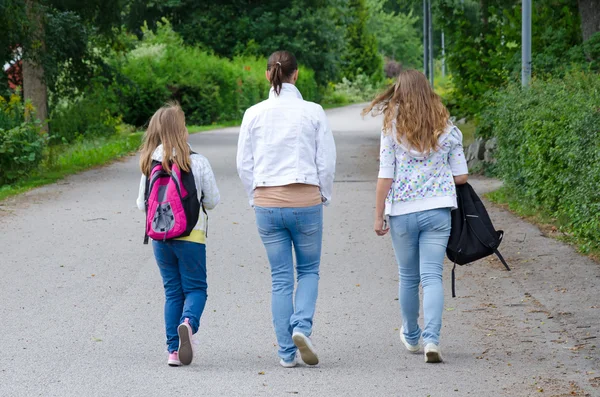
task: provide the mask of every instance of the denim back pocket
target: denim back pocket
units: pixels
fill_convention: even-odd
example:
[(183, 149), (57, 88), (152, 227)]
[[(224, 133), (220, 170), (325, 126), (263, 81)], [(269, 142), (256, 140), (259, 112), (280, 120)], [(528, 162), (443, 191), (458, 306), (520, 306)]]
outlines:
[(270, 235), (273, 231), (273, 210), (268, 208), (260, 207), (256, 206), (254, 207), (256, 218), (256, 222), (258, 230), (260, 235)]
[(322, 205), (316, 205), (318, 206), (308, 207), (304, 209), (296, 209), (294, 213), (296, 220), (296, 226), (298, 231), (303, 234), (309, 236), (321, 231), (322, 229), (323, 220)]

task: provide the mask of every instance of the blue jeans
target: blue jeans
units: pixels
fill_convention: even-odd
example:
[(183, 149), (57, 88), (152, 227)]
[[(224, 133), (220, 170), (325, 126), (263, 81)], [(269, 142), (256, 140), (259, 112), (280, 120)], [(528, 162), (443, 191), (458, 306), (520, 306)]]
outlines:
[[(411, 344), (418, 344), (419, 339), (422, 335), (424, 344), (430, 343), (439, 344), (440, 333), (444, 301), (444, 294), (442, 280), (443, 263), (451, 227), (450, 214), (450, 208), (442, 208), (395, 216), (391, 216), (389, 220), (394, 251), (399, 267), (400, 280), (399, 285), (399, 297), (405, 338)], [(418, 324), (420, 302), (419, 297), (419, 283), (422, 284), (423, 294), (424, 328), (422, 334)]]
[(179, 340), (177, 328), (187, 317), (194, 333), (198, 331), (200, 319), (206, 303), (207, 294), (206, 252), (204, 244), (185, 241), (169, 240), (171, 241), (153, 241), (153, 250), (163, 281), (165, 296), (164, 314), (168, 349), (170, 353), (178, 350)]
[[(271, 208), (255, 207), (257, 226), (271, 266), (272, 282), (272, 310), (273, 322), (279, 347), (278, 354), (285, 361), (290, 361), (295, 357), (296, 348), (292, 340), (292, 332), (301, 332), (307, 336), (311, 336), (318, 290), (319, 271), (322, 241), (323, 215), (322, 205), (302, 208)], [(297, 286), (294, 300), (294, 267), (292, 245), (296, 256)]]

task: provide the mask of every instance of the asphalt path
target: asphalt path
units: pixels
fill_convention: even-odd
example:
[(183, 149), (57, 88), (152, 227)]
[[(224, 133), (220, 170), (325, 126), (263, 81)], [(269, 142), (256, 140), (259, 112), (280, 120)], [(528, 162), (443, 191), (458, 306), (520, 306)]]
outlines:
[[(445, 362), (438, 365), (425, 364), (422, 354), (408, 354), (399, 340), (400, 317), (397, 296), (398, 274), (389, 237), (379, 238), (372, 231), (375, 183), (377, 178), (380, 119), (360, 118), (360, 105), (327, 111), (336, 140), (338, 157), (333, 203), (326, 210), (320, 287), (313, 339), (322, 362), (316, 367), (280, 368), (270, 314), (270, 274), (265, 252), (256, 230), (253, 214), (235, 170), (237, 127), (190, 136), (194, 149), (211, 160), (223, 200), (211, 214), (207, 250), (209, 297), (197, 337), (197, 354), (192, 366), (168, 368), (164, 342), (163, 291), (160, 276), (149, 246), (143, 246), (143, 214), (134, 206), (140, 177), (135, 155), (0, 203), (0, 347), (0, 396), (503, 396), (600, 396), (600, 369), (597, 349), (600, 325), (599, 266), (529, 224), (498, 208), (491, 208), (491, 217), (507, 234), (501, 250), (515, 269), (508, 274), (497, 260), (489, 259), (458, 269), (458, 299), (450, 298), (449, 263), (445, 275), (446, 299), (441, 344)], [(480, 193), (498, 187), (495, 181), (473, 180)]]

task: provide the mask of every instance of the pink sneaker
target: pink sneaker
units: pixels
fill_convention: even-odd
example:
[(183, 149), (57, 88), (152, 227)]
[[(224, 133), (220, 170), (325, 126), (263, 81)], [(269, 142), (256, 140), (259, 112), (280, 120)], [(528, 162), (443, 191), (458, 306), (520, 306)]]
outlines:
[(173, 366), (174, 367), (183, 365), (181, 363), (181, 362), (178, 357), (178, 353), (177, 351), (169, 354), (168, 363), (169, 366)]
[(192, 329), (189, 323), (189, 319), (187, 317), (183, 323), (178, 326), (179, 345), (178, 354), (181, 364), (186, 365), (192, 364), (193, 357), (192, 334)]

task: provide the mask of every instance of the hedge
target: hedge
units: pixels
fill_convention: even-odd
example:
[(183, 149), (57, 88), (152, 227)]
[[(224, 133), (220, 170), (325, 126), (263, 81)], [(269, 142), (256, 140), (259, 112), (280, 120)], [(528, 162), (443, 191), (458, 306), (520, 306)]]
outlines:
[[(156, 34), (145, 29), (143, 39), (135, 49), (122, 58), (114, 61), (114, 65), (129, 83), (116, 87), (123, 102), (122, 110), (124, 122), (139, 126), (144, 125), (156, 110), (168, 100), (174, 99), (180, 102), (185, 112), (188, 124), (208, 125), (213, 123), (241, 119), (245, 110), (268, 96), (269, 84), (265, 77), (266, 59), (242, 57), (231, 60), (213, 55), (199, 48), (184, 45), (182, 40), (171, 28), (170, 23), (166, 22), (159, 25)], [(313, 71), (301, 66), (297, 85), (306, 100), (318, 100), (318, 91)]]
[(561, 78), (552, 78), (546, 81), (534, 81), (530, 87), (524, 90), (515, 84), (497, 93), (492, 99), (492, 104), (481, 116), (483, 135), (494, 135), (498, 141), (498, 172), (505, 182), (506, 187), (522, 204), (542, 211), (550, 215), (582, 242), (583, 251), (600, 248), (600, 76), (592, 72), (573, 72)]

